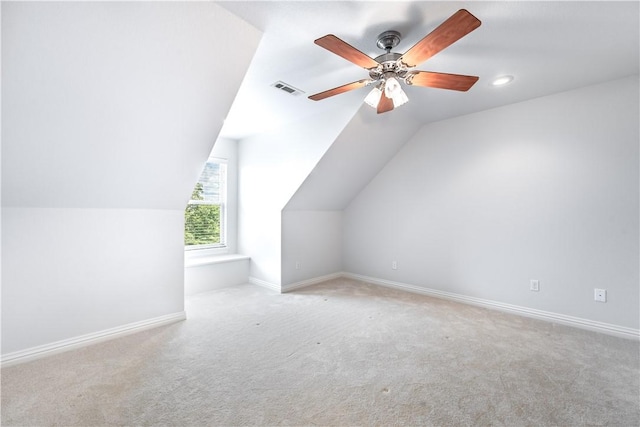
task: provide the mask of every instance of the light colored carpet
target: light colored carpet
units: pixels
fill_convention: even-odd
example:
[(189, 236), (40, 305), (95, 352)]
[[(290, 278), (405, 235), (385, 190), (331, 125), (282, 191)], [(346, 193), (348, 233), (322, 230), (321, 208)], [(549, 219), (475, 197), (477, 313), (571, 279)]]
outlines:
[(248, 284), (197, 295), (187, 300), (187, 321), (2, 370), (2, 425), (74, 425), (215, 426), (219, 425), (436, 426), (465, 425), (550, 426), (599, 425), (636, 426), (640, 424), (640, 348), (637, 342), (343, 279), (337, 279), (284, 295)]

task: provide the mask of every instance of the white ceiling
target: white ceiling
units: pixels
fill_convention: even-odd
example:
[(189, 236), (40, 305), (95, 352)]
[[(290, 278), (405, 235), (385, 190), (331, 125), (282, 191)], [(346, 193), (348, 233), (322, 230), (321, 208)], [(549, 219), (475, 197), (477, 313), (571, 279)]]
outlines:
[[(306, 98), (312, 94), (368, 77), (365, 70), (314, 44), (314, 40), (327, 34), (333, 34), (374, 58), (384, 52), (376, 46), (377, 35), (386, 30), (398, 30), (402, 35), (401, 43), (392, 51), (403, 53), (459, 9), (465, 8), (483, 22), (480, 27), (417, 67), (422, 70), (480, 76), (479, 81), (467, 92), (417, 87), (404, 87), (411, 101), (400, 108), (409, 109), (416, 120), (425, 123), (462, 115), (639, 73), (639, 2), (575, 2), (571, 1), (537, 2), (447, 2), (273, 1), (222, 1), (221, 5), (262, 31), (264, 35), (222, 129), (221, 136), (236, 139), (271, 129), (336, 108), (359, 108), (369, 89), (363, 88), (315, 102)], [(306, 93), (293, 97), (270, 86), (277, 81), (283, 81)], [(490, 87), (491, 79), (504, 74), (514, 75), (515, 81), (504, 87)]]

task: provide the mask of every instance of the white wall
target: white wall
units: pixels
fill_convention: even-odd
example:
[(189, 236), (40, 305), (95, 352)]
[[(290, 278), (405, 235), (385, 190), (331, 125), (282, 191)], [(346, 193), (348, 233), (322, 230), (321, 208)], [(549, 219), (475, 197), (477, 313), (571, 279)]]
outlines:
[(342, 272), (342, 211), (313, 211), (283, 210), (282, 217), (282, 284), (285, 285)]
[(208, 2), (2, 2), (2, 353), (13, 352), (182, 311), (184, 294), (183, 211), (202, 167), (211, 150), (261, 36), (258, 31), (219, 6)]
[(342, 211), (348, 204), (418, 129), (419, 125), (407, 109), (394, 110), (393, 114), (378, 115), (375, 110), (361, 103), (358, 112), (349, 122), (287, 203), (282, 216), (282, 285), (289, 285), (342, 272)]
[[(567, 92), (424, 126), (345, 210), (343, 220), (344, 270), (355, 274), (638, 329), (639, 323), (639, 172), (639, 135), (638, 76)], [(593, 288), (607, 288), (608, 303), (594, 303)], [(529, 291), (529, 279), (540, 279), (540, 292)], [(391, 270), (391, 261), (397, 260), (398, 270)]]
[(193, 260), (185, 265), (185, 296), (189, 296), (214, 290), (248, 283), (249, 279), (249, 268), (250, 258), (237, 255), (223, 255), (212, 258), (205, 259), (200, 262)]
[(128, 209), (2, 208), (2, 265), (2, 350), (3, 354), (169, 314), (183, 311), (183, 294), (182, 235), (183, 211)]
[(281, 283), (281, 213), (286, 204), (354, 114), (355, 110), (335, 109), (337, 110), (274, 131), (246, 138), (239, 142), (239, 223), (238, 249), (240, 253), (251, 257), (250, 277), (279, 287)]

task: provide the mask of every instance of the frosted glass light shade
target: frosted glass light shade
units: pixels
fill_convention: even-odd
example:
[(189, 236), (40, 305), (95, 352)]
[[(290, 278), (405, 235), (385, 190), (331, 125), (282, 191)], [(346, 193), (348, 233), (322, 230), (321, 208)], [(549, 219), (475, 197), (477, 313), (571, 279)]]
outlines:
[(394, 108), (396, 108), (408, 102), (409, 100), (407, 96), (404, 91), (400, 88), (392, 95), (391, 99), (392, 99), (394, 104)]
[(377, 87), (375, 87), (367, 96), (364, 101), (369, 105), (374, 108), (377, 108), (377, 106), (381, 97), (382, 93), (382, 91)]
[(395, 108), (400, 106), (408, 102), (408, 98), (397, 79), (393, 77), (390, 77), (385, 80), (383, 84), (376, 86), (367, 96), (364, 101), (370, 106), (375, 109), (377, 109), (379, 103), (384, 89), (384, 95), (392, 100)]
[(388, 98), (392, 99), (395, 109), (396, 108), (408, 102), (408, 98), (397, 79), (393, 77), (389, 77), (385, 82), (385, 94)]
[(398, 91), (402, 91), (400, 84), (394, 77), (391, 77), (386, 79), (385, 84), (385, 95), (389, 98), (393, 98), (393, 97)]

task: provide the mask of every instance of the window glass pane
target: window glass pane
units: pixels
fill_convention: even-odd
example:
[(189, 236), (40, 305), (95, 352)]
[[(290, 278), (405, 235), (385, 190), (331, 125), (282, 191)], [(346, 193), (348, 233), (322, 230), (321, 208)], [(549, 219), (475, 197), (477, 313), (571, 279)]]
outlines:
[(185, 245), (221, 244), (220, 221), (220, 205), (196, 204), (189, 204), (186, 209), (185, 216)]
[(215, 162), (207, 162), (198, 182), (202, 185), (202, 199), (210, 203), (222, 203), (224, 198), (224, 190), (226, 171), (226, 164)]

